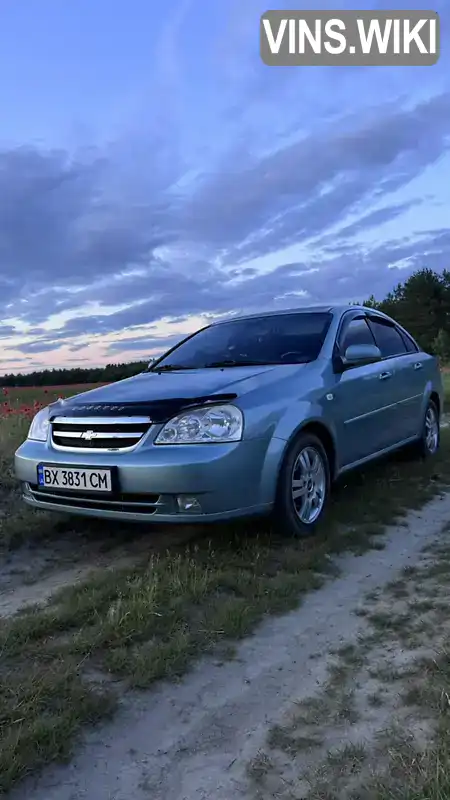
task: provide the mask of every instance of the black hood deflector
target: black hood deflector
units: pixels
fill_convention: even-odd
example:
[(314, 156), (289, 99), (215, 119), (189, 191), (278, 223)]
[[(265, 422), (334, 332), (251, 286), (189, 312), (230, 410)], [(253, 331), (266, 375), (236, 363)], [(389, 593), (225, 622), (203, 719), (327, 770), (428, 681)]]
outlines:
[(68, 400), (50, 405), (50, 419), (57, 417), (112, 417), (149, 416), (154, 423), (164, 423), (179, 413), (190, 408), (201, 406), (209, 404), (214, 405), (231, 402), (237, 398), (237, 394), (233, 393), (219, 394), (188, 398), (173, 398), (150, 401), (111, 403), (103, 402), (79, 403)]

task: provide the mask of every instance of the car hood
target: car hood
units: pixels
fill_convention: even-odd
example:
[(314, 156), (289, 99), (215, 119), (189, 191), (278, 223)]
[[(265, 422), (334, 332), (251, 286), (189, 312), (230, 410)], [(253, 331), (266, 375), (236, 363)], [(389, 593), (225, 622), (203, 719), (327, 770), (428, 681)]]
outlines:
[(86, 392), (52, 406), (52, 415), (64, 416), (127, 415), (139, 413), (149, 413), (155, 421), (159, 420), (164, 421), (180, 409), (205, 402), (228, 402), (263, 385), (279, 380), (281, 369), (284, 375), (292, 370), (301, 369), (303, 365), (270, 366), (252, 367), (215, 368), (163, 373), (146, 373)]

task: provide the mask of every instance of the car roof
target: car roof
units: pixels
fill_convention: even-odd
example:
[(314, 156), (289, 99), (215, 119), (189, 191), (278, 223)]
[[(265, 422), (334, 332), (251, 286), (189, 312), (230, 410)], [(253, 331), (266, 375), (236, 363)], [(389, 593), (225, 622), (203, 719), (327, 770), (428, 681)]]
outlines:
[(360, 310), (365, 311), (370, 310), (364, 306), (346, 304), (338, 305), (327, 304), (325, 305), (312, 305), (293, 308), (256, 312), (252, 314), (238, 315), (215, 321), (211, 324), (215, 325), (224, 324), (237, 320), (256, 319), (266, 317), (295, 314), (310, 313), (330, 313), (339, 316), (346, 311), (356, 311)]

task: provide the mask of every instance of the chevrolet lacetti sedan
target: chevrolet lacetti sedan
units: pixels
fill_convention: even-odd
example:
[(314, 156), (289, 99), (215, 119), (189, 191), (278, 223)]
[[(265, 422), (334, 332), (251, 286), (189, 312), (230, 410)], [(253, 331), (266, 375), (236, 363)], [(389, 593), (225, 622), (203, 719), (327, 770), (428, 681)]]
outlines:
[(443, 392), (437, 358), (422, 351), (412, 337), (399, 325), (382, 313), (360, 306), (330, 307), (326, 306), (234, 318), (209, 325), (183, 340), (138, 376), (53, 403), (34, 417), (26, 440), (15, 453), (15, 468), (26, 502), (36, 508), (125, 521), (205, 523), (274, 512), (277, 527), (292, 535), (302, 536), (312, 532), (323, 515), (332, 482), (343, 473), (410, 443), (425, 457), (438, 451)]

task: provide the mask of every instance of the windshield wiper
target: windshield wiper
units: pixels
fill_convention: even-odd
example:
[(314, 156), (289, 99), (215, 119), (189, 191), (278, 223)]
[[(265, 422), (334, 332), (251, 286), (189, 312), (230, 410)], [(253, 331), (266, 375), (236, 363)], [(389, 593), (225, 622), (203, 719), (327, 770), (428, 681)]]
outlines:
[(223, 359), (225, 360), (209, 362), (205, 364), (203, 368), (213, 368), (251, 366), (259, 366), (276, 365), (280, 362), (261, 360), (245, 360)]
[(146, 371), (151, 372), (165, 372), (183, 370), (188, 370), (197, 369), (197, 367), (190, 366), (179, 364), (167, 364), (160, 367), (156, 366), (152, 366), (151, 368)]
[(201, 369), (220, 368), (263, 366), (281, 366), (294, 363), (307, 363), (308, 359), (295, 362), (288, 362), (264, 360), (251, 360), (223, 359), (193, 366), (178, 364), (169, 364), (160, 366), (154, 365), (146, 371), (156, 373), (160, 372), (181, 371)]
[(241, 360), (227, 359), (220, 361), (209, 362), (202, 367), (204, 368), (223, 368), (234, 367), (257, 366), (286, 366), (288, 365), (293, 366), (308, 363), (312, 360), (310, 359), (305, 358), (294, 361), (283, 361), (279, 360), (275, 361), (265, 360)]

